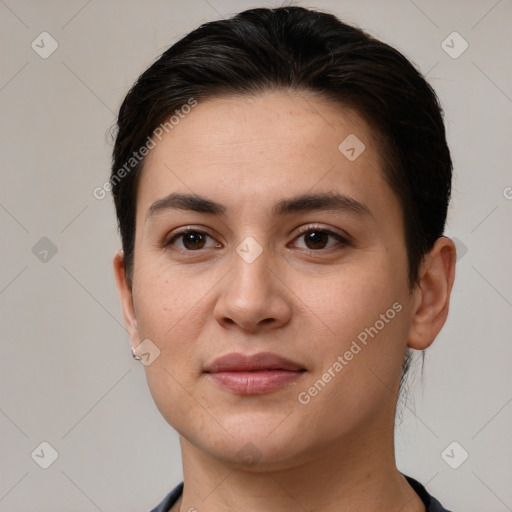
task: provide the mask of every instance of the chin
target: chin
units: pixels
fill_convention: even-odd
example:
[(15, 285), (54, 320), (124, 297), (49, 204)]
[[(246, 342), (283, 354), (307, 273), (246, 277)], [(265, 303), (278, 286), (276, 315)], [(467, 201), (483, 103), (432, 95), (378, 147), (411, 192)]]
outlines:
[(205, 432), (197, 432), (196, 445), (224, 463), (239, 468), (257, 472), (283, 470), (291, 467), (303, 458), (310, 448), (307, 437), (301, 432), (300, 425), (296, 425), (292, 420), (287, 426), (281, 415), (271, 417), (267, 415), (267, 421), (262, 421), (261, 415), (256, 419), (246, 416), (243, 420), (220, 423), (227, 429), (218, 438), (219, 430), (208, 441), (203, 437)]

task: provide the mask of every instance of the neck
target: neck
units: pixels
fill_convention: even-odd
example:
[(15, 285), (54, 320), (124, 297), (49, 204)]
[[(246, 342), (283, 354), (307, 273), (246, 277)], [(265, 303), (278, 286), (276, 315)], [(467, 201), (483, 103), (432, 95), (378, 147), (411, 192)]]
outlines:
[(180, 507), (180, 511), (207, 510), (211, 512), (225, 512), (238, 509), (250, 512), (262, 511), (275, 512), (289, 509), (328, 512), (340, 511), (351, 512), (358, 510), (416, 512), (425, 512), (425, 507), (419, 497), (396, 467), (394, 455), (393, 431), (391, 427), (386, 433), (381, 430), (363, 436), (359, 433), (358, 439), (345, 439), (336, 446), (330, 445), (328, 449), (301, 456), (301, 460), (291, 462), (285, 467), (274, 469), (257, 464), (252, 468), (241, 468), (235, 463), (218, 459), (199, 449), (180, 436), (185, 484)]

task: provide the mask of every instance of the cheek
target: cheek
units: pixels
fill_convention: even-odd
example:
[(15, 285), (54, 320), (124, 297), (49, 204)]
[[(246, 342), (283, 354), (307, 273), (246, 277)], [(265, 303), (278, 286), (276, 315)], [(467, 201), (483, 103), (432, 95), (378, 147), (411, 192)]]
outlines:
[(144, 367), (149, 390), (156, 405), (163, 417), (179, 432), (184, 432), (187, 427), (186, 419), (200, 425), (204, 421), (196, 403), (193, 398), (193, 385), (201, 370), (197, 358), (197, 342), (201, 337), (205, 320), (205, 296), (211, 286), (196, 277), (188, 279), (174, 269), (170, 269), (165, 272), (148, 270), (139, 272), (139, 281), (134, 284), (134, 298), (136, 298), (139, 333), (141, 339), (149, 339), (158, 347), (159, 355), (151, 364)]
[[(340, 401), (347, 405), (351, 404), (355, 407), (360, 400), (371, 402), (380, 398), (395, 386), (400, 375), (409, 324), (408, 297), (406, 283), (407, 269), (396, 264), (392, 258), (385, 257), (383, 253), (340, 270), (325, 280), (317, 293), (308, 293), (306, 285), (300, 292), (319, 321), (314, 323), (327, 328), (314, 334), (312, 346), (317, 364), (311, 382), (330, 369), (336, 376), (329, 385), (329, 391), (323, 399)], [(339, 364), (335, 368), (336, 361), (343, 366), (342, 371)]]
[(373, 303), (365, 301), (351, 306), (351, 315), (348, 306), (346, 316), (338, 316), (338, 322), (332, 324), (336, 334), (326, 339), (319, 339), (315, 346), (315, 354), (318, 364), (308, 380), (299, 391), (303, 393), (299, 398), (301, 404), (308, 402), (304, 407), (303, 424), (304, 428), (313, 431), (320, 429), (327, 437), (369, 425), (375, 424), (374, 420), (382, 414), (386, 415), (395, 407), (405, 347), (404, 341), (407, 323), (407, 314), (404, 306), (397, 301), (386, 303), (381, 307)]
[[(188, 332), (197, 325), (196, 311), (201, 308), (201, 304), (211, 287), (208, 279), (202, 279), (196, 275), (192, 275), (185, 269), (168, 265), (142, 261), (134, 282), (134, 298), (138, 323), (145, 337), (157, 340), (162, 344), (161, 349), (165, 348), (174, 339), (182, 339), (181, 331), (186, 328)], [(193, 321), (188, 317), (194, 317)]]
[(406, 269), (396, 270), (392, 258), (386, 257), (382, 252), (370, 255), (348, 265), (341, 266), (328, 275), (320, 283), (316, 276), (311, 280), (302, 280), (296, 291), (318, 316), (322, 323), (329, 327), (330, 334), (339, 335), (345, 338), (355, 336), (364, 328), (374, 324), (381, 314), (392, 307), (393, 303), (403, 298), (406, 290), (401, 274), (406, 275)]
[(197, 343), (201, 336), (207, 316), (204, 310), (208, 292), (211, 288), (207, 280), (202, 280), (197, 277), (188, 278), (171, 268), (164, 272), (146, 268), (138, 273), (138, 279), (134, 283), (134, 297), (140, 340), (148, 339), (157, 346), (158, 356), (151, 365), (145, 367), (150, 390), (158, 405), (160, 395), (168, 401), (172, 398), (177, 398), (181, 386), (188, 387), (200, 371), (197, 355)]

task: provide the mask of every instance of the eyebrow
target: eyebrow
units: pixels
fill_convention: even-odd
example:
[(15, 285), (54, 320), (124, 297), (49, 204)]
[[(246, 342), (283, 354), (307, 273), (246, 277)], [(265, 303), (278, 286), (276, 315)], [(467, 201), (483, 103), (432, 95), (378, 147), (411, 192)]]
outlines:
[[(272, 207), (272, 215), (277, 216), (282, 216), (298, 212), (319, 210), (324, 211), (340, 211), (363, 216), (373, 217), (368, 207), (362, 203), (345, 195), (334, 191), (327, 193), (308, 193), (280, 200)], [(149, 208), (146, 215), (146, 221), (151, 217), (171, 209), (178, 209), (211, 214), (218, 216), (226, 216), (228, 209), (221, 204), (202, 196), (195, 194), (172, 193), (167, 196), (156, 201)]]

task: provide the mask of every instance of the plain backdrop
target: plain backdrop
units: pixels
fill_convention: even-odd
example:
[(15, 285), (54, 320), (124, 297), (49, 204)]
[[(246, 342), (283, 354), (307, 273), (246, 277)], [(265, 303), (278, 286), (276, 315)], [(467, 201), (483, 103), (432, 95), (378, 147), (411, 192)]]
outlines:
[[(250, 7), (278, 7), (280, 2), (219, 0), (71, 1), (0, 0), (1, 73), (0, 78), (1, 140), (0, 201), (1, 252), (0, 283), (0, 430), (0, 512), (39, 512), (150, 511), (182, 478), (178, 436), (159, 414), (147, 388), (143, 366), (131, 358), (112, 270), (112, 256), (120, 246), (111, 196), (98, 201), (92, 191), (108, 179), (112, 146), (108, 135), (121, 102), (132, 83), (164, 50), (202, 22), (223, 18)], [(400, 404), (403, 417), (395, 435), (398, 469), (418, 479), (449, 509), (468, 512), (512, 510), (512, 407), (511, 336), (512, 280), (510, 271), (512, 194), (511, 155), (512, 72), (510, 59), (512, 10), (511, 0), (449, 1), (401, 0), (295, 2), (302, 6), (327, 10), (397, 47), (419, 67), (439, 94), (445, 111), (447, 131), (455, 168), (453, 199), (446, 233), (456, 238), (459, 259), (449, 318), (440, 336), (427, 352), (423, 380), (419, 365), (412, 369), (407, 402)]]

